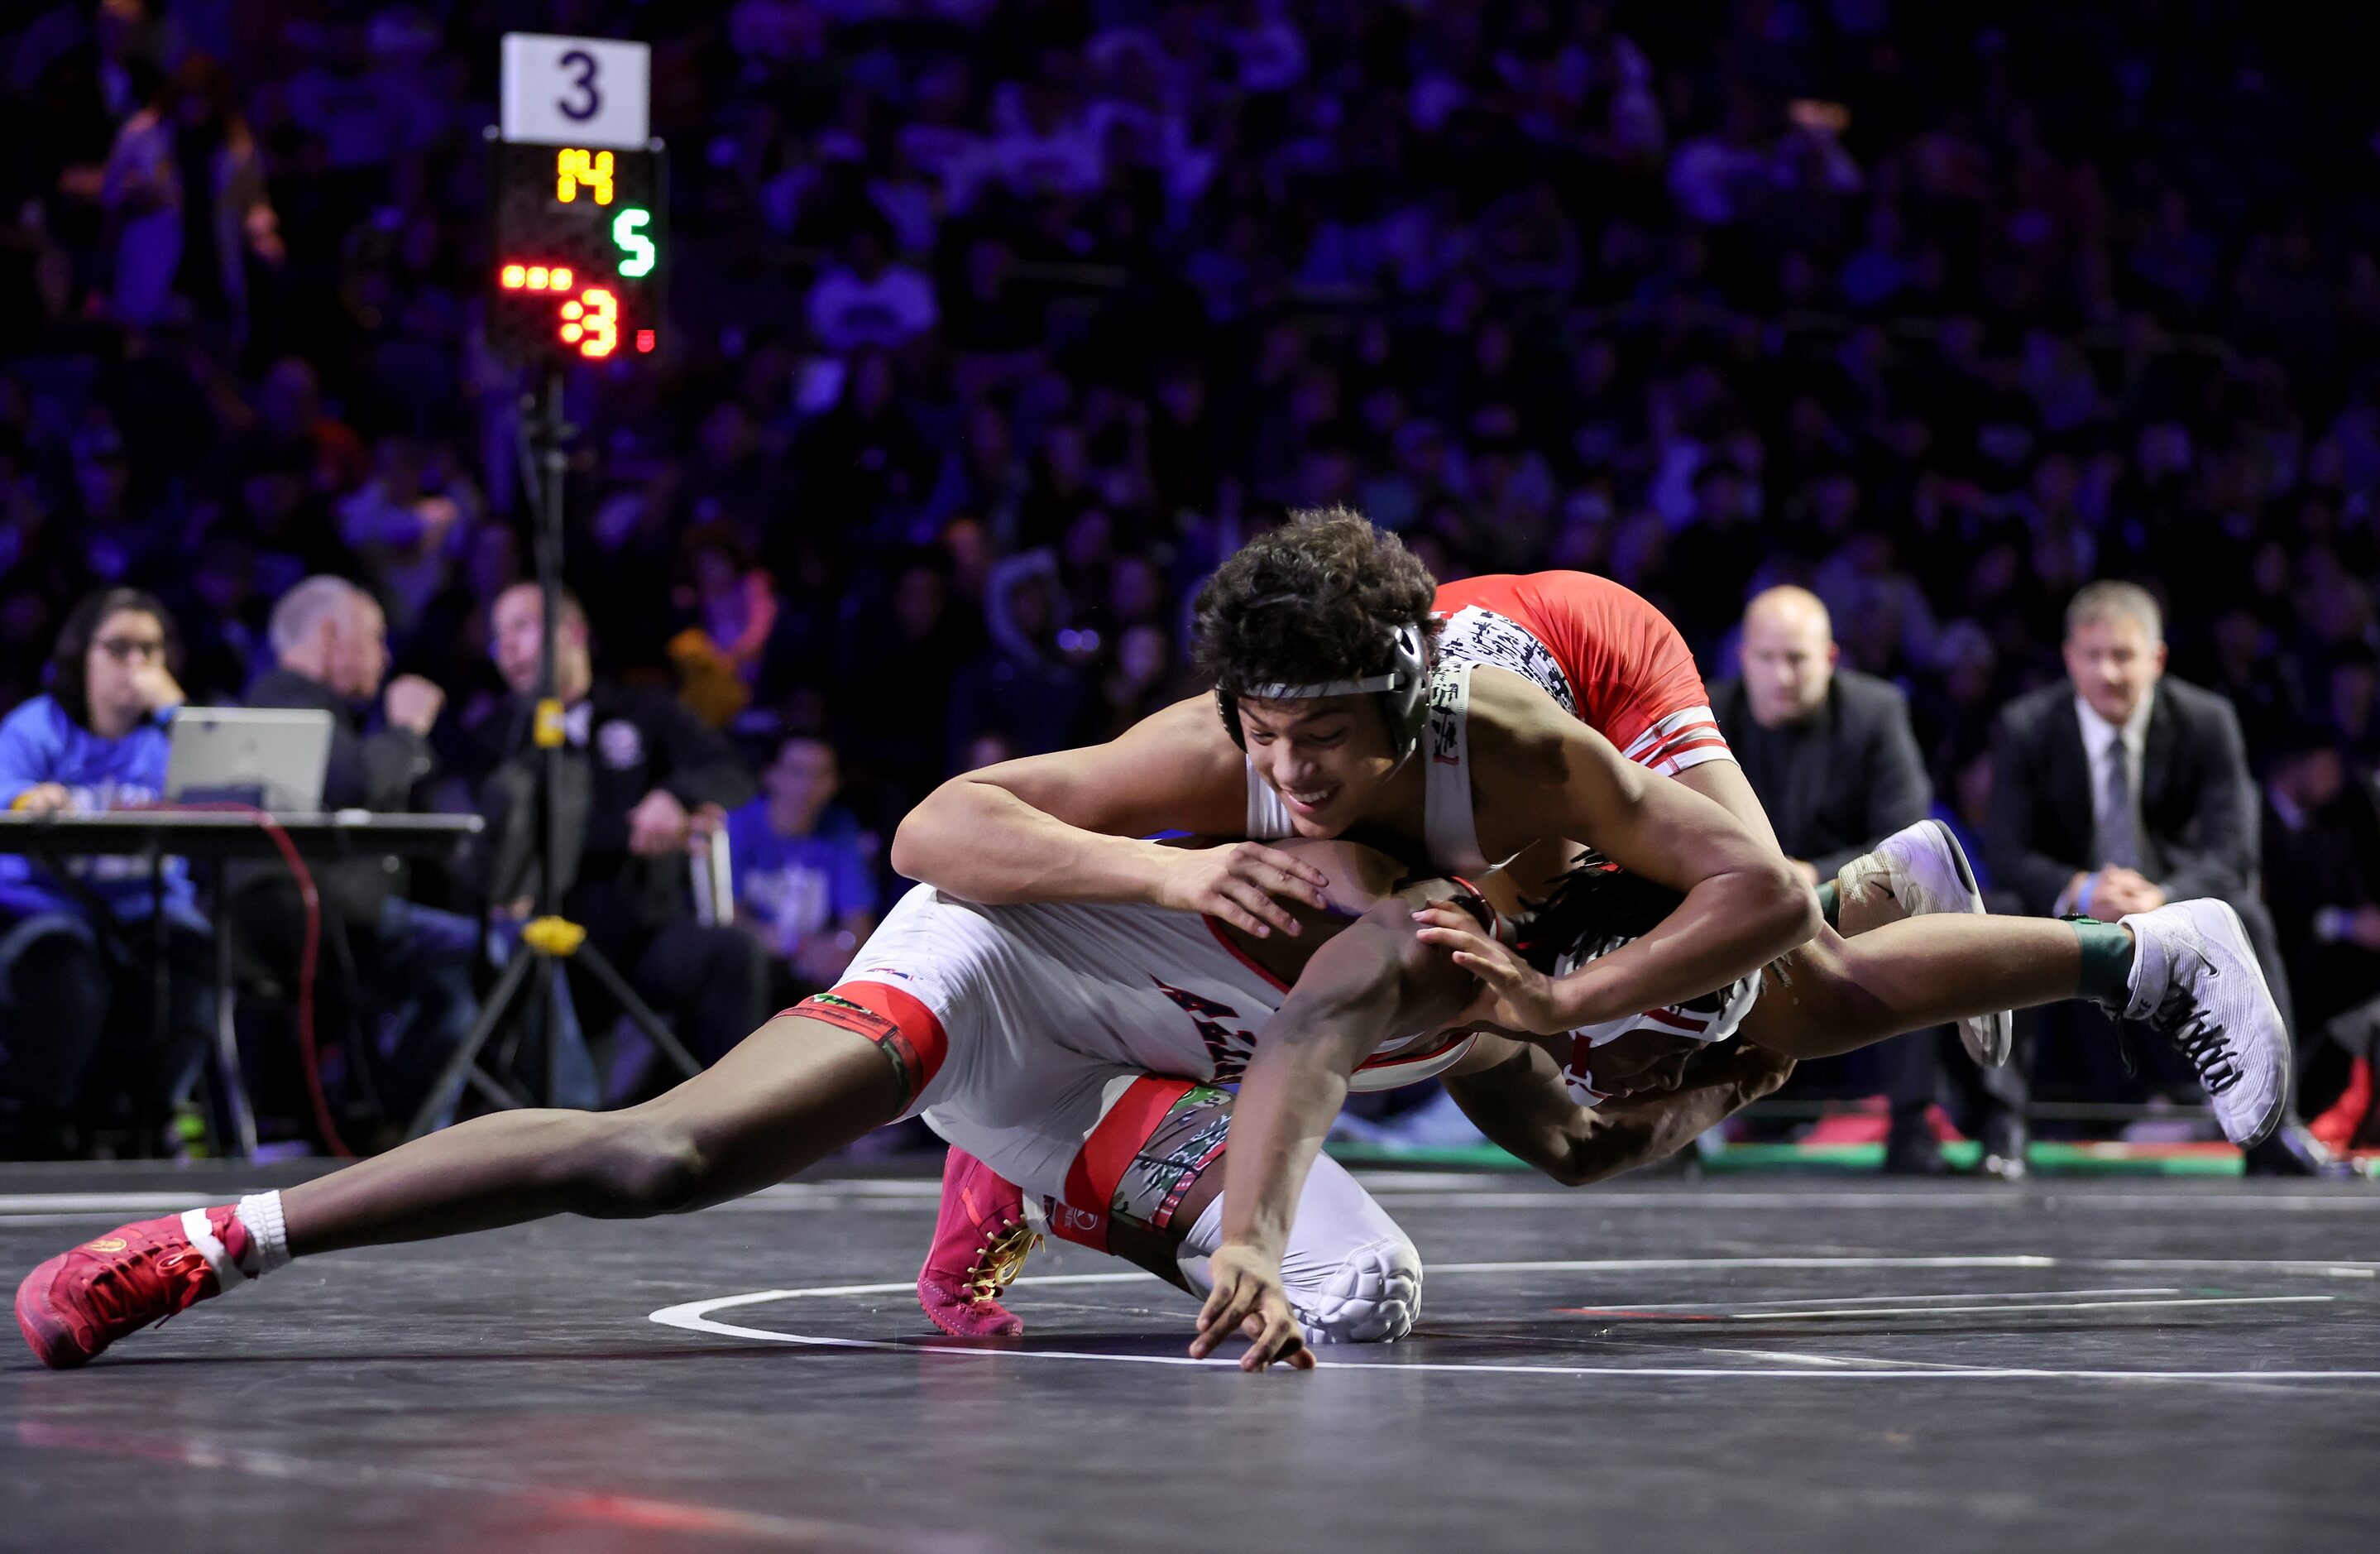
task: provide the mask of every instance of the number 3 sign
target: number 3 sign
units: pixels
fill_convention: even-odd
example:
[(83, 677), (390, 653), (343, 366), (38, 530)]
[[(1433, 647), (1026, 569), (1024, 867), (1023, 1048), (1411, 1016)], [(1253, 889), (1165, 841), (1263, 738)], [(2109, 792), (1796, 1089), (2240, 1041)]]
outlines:
[(556, 35), (509, 33), (503, 37), (501, 134), (504, 140), (588, 147), (641, 148), (648, 141), (650, 52), (645, 43)]

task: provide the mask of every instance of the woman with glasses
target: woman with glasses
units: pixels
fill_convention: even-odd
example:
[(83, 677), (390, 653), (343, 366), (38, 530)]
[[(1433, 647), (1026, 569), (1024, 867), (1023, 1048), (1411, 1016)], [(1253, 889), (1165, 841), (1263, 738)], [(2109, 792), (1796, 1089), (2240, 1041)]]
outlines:
[[(106, 1069), (130, 1085), (163, 1086), (167, 1100), (177, 1099), (196, 1074), (213, 1022), (207, 923), (198, 911), (185, 864), (168, 859), (163, 878), (171, 1003), (166, 1052), (142, 1050), (154, 1038), (150, 1009), (152, 896), (147, 860), (135, 857), (76, 858), (63, 879), (21, 855), (0, 854), (0, 1075), (19, 1106), (14, 1140), (0, 1132), (0, 1158), (75, 1153), (120, 1117), (138, 1113), (120, 1088), (96, 1083), (103, 1050), (115, 1060)], [(185, 698), (176, 679), (180, 642), (171, 615), (152, 595), (133, 589), (111, 589), (83, 599), (66, 622), (45, 674), (48, 689), (0, 720), (0, 804), (18, 812), (96, 811), (157, 803), (164, 787), (170, 718)]]

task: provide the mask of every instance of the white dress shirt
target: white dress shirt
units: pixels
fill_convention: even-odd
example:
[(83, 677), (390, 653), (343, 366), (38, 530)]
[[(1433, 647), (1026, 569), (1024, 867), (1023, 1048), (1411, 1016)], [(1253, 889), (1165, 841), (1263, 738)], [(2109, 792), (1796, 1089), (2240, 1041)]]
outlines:
[[(2140, 814), (2146, 730), (2155, 696), (2152, 686), (2120, 726), (2105, 720), (2079, 693), (2072, 700), (2089, 764), (2093, 810), (2095, 823), (2101, 795), (2106, 793), (2119, 739), (2128, 754), (2128, 774), (2136, 828), (2143, 825)], [(2076, 888), (2070, 885), (2057, 904), (2057, 915), (2063, 916), (2076, 910)], [(2094, 873), (2106, 860), (2098, 860), (2087, 873)], [(2136, 837), (2145, 833), (2136, 830)]]

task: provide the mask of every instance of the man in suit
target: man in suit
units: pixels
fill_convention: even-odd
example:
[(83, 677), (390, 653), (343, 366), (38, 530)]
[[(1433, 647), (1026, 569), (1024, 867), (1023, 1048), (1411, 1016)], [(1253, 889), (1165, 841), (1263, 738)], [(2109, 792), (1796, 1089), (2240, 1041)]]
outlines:
[[(758, 791), (729, 743), (665, 690), (621, 684), (595, 675), (589, 626), (582, 604), (565, 589), (554, 643), (556, 690), (565, 709), (565, 743), (555, 797), (568, 847), (559, 866), (568, 878), (562, 907), (698, 1058), (714, 1062), (766, 1017), (767, 960), (758, 940), (734, 925), (701, 926), (694, 912), (686, 855)], [(499, 594), (490, 615), (493, 655), (513, 697), (477, 731), (481, 807), (499, 836), (499, 899), (528, 901), (535, 886), (527, 873), (508, 868), (506, 859), (533, 868), (527, 838), (504, 823), (534, 793), (541, 763), (531, 735), (544, 628), (543, 601), (537, 585), (523, 583)], [(605, 989), (574, 975), (572, 994), (596, 1031), (609, 1027), (615, 1007)]]
[[(2109, 922), (2180, 899), (2211, 895), (2239, 911), (2285, 1021), (2290, 1006), (2275, 928), (2259, 891), (2258, 802), (2236, 712), (2223, 697), (2167, 676), (2161, 610), (2148, 591), (2131, 583), (2101, 580), (2080, 590), (2068, 607), (2064, 657), (2069, 677), (2018, 698), (2004, 709), (1994, 732), (1995, 781), (1987, 846), (1996, 880), (2035, 915), (2086, 916)], [(2291, 1120), (2250, 1155), (2249, 1170), (2262, 1173), (2312, 1173), (2330, 1164), (2302, 1126)]]
[[(1790, 586), (1768, 589), (1750, 601), (1742, 622), (1739, 676), (1712, 686), (1712, 706), (1718, 723), (1793, 865), (1815, 888), (1891, 834), (1926, 819), (1933, 796), (1902, 693), (1888, 681), (1838, 666), (1839, 652), (1825, 603), (1804, 589)], [(1946, 1169), (1927, 1115), (1938, 1087), (1947, 1026), (1898, 1038), (1880, 1050), (1892, 1107), (1885, 1164), (1888, 1173), (1934, 1174)], [(1987, 1153), (2007, 1172), (2022, 1169), (2022, 1125), (2009, 1108), (1985, 1092), (1973, 1107), (1988, 1124)], [(1846, 902), (1844, 932), (1859, 931), (1859, 902)], [(1961, 1060), (1961, 1076), (1980, 1072)]]
[[(394, 856), (369, 855), (316, 861), (312, 869), (332, 944), (317, 990), (318, 1029), (356, 1036), (370, 1065), (382, 1125), (409, 1117), (480, 1013), (471, 980), (480, 929), (476, 920), (411, 901), (407, 869)], [(321, 574), (298, 583), (276, 602), (269, 624), (275, 665), (257, 675), (245, 693), (249, 706), (324, 710), (334, 718), (322, 807), (401, 813), (412, 807), (416, 788), (436, 771), (429, 736), (443, 707), (443, 692), (419, 675), (386, 676), (389, 660), (384, 613), (373, 596), (344, 578)], [(277, 864), (235, 872), (233, 891), (241, 942), (292, 987), (304, 917), (297, 892)]]

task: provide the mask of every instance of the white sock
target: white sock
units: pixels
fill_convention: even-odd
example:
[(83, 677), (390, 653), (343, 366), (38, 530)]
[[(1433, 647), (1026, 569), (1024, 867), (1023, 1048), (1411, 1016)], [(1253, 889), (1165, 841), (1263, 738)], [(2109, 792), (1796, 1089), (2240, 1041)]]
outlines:
[(274, 1191), (243, 1197), (235, 1208), (237, 1215), (249, 1235), (249, 1256), (243, 1260), (243, 1269), (254, 1278), (277, 1269), (291, 1261), (280, 1193)]

